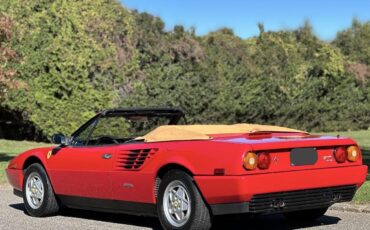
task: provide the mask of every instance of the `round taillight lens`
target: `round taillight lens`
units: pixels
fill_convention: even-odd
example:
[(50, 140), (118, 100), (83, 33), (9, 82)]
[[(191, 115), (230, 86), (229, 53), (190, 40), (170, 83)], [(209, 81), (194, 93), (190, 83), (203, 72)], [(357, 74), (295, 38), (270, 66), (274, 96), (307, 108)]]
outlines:
[(358, 147), (354, 146), (349, 146), (347, 149), (347, 159), (352, 162), (354, 162), (358, 160), (360, 155), (360, 151), (359, 151)]
[(270, 165), (271, 161), (271, 158), (269, 153), (262, 152), (264, 153), (259, 153), (258, 156), (258, 168), (261, 169), (268, 169)]
[(252, 152), (249, 152), (245, 154), (243, 158), (243, 165), (245, 169), (249, 170), (253, 170), (257, 167), (258, 161), (257, 156), (256, 154)]
[(334, 151), (334, 155), (337, 162), (340, 163), (344, 163), (346, 161), (347, 157), (347, 149), (344, 147), (337, 147)]

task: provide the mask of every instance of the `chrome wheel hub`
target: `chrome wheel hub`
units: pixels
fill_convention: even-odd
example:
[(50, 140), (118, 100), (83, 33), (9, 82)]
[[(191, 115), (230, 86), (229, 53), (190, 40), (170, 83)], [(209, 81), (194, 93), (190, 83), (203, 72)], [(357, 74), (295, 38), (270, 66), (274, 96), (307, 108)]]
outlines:
[(190, 217), (191, 209), (191, 201), (187, 191), (184, 184), (180, 181), (172, 181), (167, 187), (164, 194), (163, 204), (164, 212), (167, 220), (175, 227), (180, 227), (186, 224)]
[(26, 187), (25, 189), (27, 202), (30, 207), (34, 209), (38, 209), (42, 204), (44, 197), (44, 188), (40, 175), (36, 172), (32, 172), (28, 177), (26, 183)]

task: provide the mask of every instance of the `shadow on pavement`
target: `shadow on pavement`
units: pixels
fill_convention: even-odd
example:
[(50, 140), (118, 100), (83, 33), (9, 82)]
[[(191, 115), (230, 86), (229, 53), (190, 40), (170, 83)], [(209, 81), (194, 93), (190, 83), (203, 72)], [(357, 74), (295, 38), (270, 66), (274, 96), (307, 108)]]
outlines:
[(10, 204), (9, 206), (13, 208), (21, 211), (25, 211), (24, 204), (22, 203), (19, 203), (15, 204)]
[[(215, 218), (214, 228), (215, 230), (222, 229), (246, 229), (250, 230), (257, 229), (271, 229), (282, 230), (306, 228), (318, 226), (336, 225), (341, 219), (337, 217), (326, 215), (314, 221), (306, 222), (289, 222), (281, 215), (267, 215), (265, 216), (224, 216)], [(155, 229), (161, 229), (160, 224), (157, 218), (135, 216), (129, 215), (99, 212), (64, 208), (59, 215), (60, 216), (86, 219), (121, 224), (138, 226), (139, 227), (145, 227)], [(25, 211), (23, 203), (19, 203), (15, 204), (10, 204), (9, 206), (20, 211)]]
[(109, 213), (90, 211), (74, 209), (64, 208), (60, 214), (61, 216), (83, 218), (93, 220), (102, 221), (120, 224), (131, 225), (142, 227), (145, 227), (155, 229), (161, 229), (159, 221), (157, 218), (149, 217), (142, 217), (138, 216), (121, 214), (113, 213)]
[(281, 216), (277, 214), (275, 215), (248, 216), (240, 217), (221, 217), (217, 218), (214, 224), (215, 228), (212, 229), (231, 229), (235, 230), (242, 229), (254, 230), (268, 229), (281, 230), (296, 229), (313, 227), (318, 226), (323, 226), (334, 225), (338, 223), (341, 219), (337, 217), (331, 216), (326, 215), (314, 221), (302, 222), (297, 222), (287, 221), (282, 214)]
[[(138, 216), (121, 214), (90, 211), (74, 209), (67, 208), (63, 208), (58, 215), (59, 216), (87, 219), (91, 220), (108, 222), (112, 223), (130, 225), (141, 227), (151, 228), (157, 230), (161, 229), (159, 221), (157, 218), (149, 217), (142, 217)], [(24, 203), (18, 203), (16, 204), (10, 204), (9, 206), (20, 211), (25, 212)]]

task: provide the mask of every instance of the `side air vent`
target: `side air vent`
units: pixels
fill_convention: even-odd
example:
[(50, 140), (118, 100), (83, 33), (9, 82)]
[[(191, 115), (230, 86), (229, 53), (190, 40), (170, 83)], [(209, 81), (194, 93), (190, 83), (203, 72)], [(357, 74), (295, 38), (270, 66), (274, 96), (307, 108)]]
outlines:
[(122, 151), (122, 152), (118, 154), (118, 157), (116, 163), (116, 169), (121, 170), (136, 170), (140, 169), (147, 160), (149, 160), (152, 155), (154, 155), (157, 150), (158, 149), (138, 149), (136, 150), (132, 150)]

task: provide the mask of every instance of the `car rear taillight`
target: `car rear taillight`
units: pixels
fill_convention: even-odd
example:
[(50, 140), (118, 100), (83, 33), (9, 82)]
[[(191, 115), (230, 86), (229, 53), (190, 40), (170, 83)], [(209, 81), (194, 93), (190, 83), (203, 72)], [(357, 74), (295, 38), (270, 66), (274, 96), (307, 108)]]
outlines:
[(334, 151), (334, 156), (337, 162), (340, 163), (344, 163), (346, 161), (347, 157), (347, 149), (344, 147), (337, 147)]
[(258, 158), (256, 154), (252, 152), (248, 152), (244, 155), (243, 160), (243, 167), (248, 170), (254, 170), (257, 166), (258, 162)]
[(358, 160), (360, 156), (360, 152), (357, 146), (349, 146), (347, 149), (347, 157), (348, 161), (354, 162)]
[(269, 168), (271, 162), (271, 158), (269, 153), (263, 152), (257, 154), (253, 152), (248, 152), (244, 155), (243, 160), (243, 167), (248, 170), (253, 170), (257, 168), (264, 170)]
[(258, 168), (261, 169), (268, 169), (270, 165), (271, 159), (270, 154), (265, 152), (263, 152), (258, 154)]

